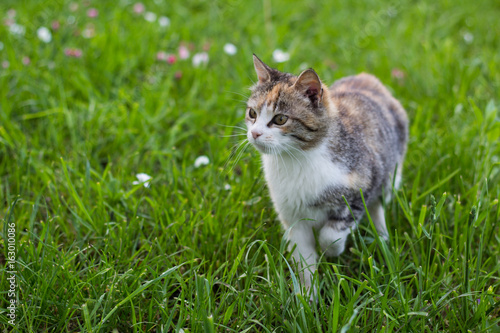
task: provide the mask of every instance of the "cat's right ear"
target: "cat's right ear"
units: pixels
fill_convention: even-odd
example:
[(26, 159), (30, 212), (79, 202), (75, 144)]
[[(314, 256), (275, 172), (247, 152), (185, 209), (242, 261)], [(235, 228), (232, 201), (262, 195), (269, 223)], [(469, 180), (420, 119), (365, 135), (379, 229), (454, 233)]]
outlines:
[(270, 73), (270, 68), (264, 63), (254, 54), (253, 55), (254, 66), (258, 76), (259, 84), (261, 84), (270, 81), (271, 78)]

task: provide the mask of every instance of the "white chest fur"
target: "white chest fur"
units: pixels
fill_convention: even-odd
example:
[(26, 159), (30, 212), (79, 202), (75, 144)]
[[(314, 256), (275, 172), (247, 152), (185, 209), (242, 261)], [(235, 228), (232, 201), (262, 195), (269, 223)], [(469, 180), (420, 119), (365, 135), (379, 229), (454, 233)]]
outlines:
[(323, 224), (327, 216), (327, 212), (323, 209), (309, 206), (329, 186), (341, 186), (347, 183), (347, 171), (342, 165), (334, 163), (325, 148), (321, 146), (313, 150), (304, 152), (292, 151), (293, 154), (284, 153), (280, 156), (266, 154), (262, 155), (266, 179), (275, 207), (286, 229), (299, 220), (311, 219), (313, 225)]

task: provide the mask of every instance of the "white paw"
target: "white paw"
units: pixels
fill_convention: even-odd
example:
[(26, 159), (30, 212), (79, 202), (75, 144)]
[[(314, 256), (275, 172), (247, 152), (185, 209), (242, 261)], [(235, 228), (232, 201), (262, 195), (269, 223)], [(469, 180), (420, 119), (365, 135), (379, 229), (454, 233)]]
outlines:
[(320, 243), (322, 249), (327, 257), (336, 257), (343, 253), (345, 248), (345, 245), (346, 241), (341, 239), (340, 239), (335, 242), (336, 243), (331, 243), (330, 245), (324, 244), (324, 245)]
[(349, 228), (343, 231), (337, 231), (330, 227), (325, 226), (321, 229), (318, 240), (321, 247), (327, 257), (335, 257), (340, 255), (344, 251), (347, 237), (350, 232)]
[(378, 232), (379, 238), (380, 238), (386, 242), (390, 241), (389, 240), (389, 237), (387, 233)]

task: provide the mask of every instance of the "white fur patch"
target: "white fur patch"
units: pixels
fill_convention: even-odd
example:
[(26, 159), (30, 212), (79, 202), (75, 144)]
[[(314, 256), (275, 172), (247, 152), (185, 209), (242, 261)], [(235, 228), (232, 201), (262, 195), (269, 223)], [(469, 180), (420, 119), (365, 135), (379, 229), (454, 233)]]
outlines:
[(326, 188), (333, 186), (348, 186), (347, 171), (343, 165), (334, 163), (328, 153), (327, 148), (321, 145), (319, 147), (308, 151), (301, 151), (289, 148), (289, 153), (283, 153), (279, 155), (271, 155), (263, 154), (262, 156), (266, 179), (269, 187), (272, 199), (286, 229), (299, 220), (306, 219), (312, 219), (311, 224), (317, 226), (325, 221), (327, 217), (327, 210), (310, 206), (314, 199), (321, 195)]

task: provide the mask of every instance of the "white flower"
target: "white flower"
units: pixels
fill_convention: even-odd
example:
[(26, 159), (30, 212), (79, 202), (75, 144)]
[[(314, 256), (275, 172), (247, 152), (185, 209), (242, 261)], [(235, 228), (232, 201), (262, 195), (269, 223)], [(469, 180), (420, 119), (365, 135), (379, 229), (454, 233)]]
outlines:
[(157, 15), (155, 13), (151, 12), (146, 12), (144, 15), (145, 20), (149, 22), (153, 22), (156, 21), (157, 17)]
[(37, 31), (37, 35), (40, 40), (46, 43), (47, 43), (51, 42), (52, 38), (52, 36), (51, 32), (48, 28), (41, 26)]
[(235, 55), (237, 53), (237, 49), (235, 45), (230, 43), (228, 43), (224, 45), (224, 52), (229, 55)]
[(149, 181), (152, 177), (144, 173), (138, 173), (140, 174), (136, 174), (136, 179), (137, 177), (138, 181), (134, 181), (133, 184), (134, 185), (141, 184), (139, 183), (144, 183), (144, 187), (147, 187), (147, 189), (150, 185)]
[(75, 16), (70, 15), (69, 17), (68, 15), (67, 22), (69, 24), (73, 24), (77, 21), (76, 20)]
[(78, 11), (78, 4), (74, 2), (73, 2), (71, 3), (70, 3), (69, 7), (70, 11), (75, 12), (77, 9)]
[(467, 32), (463, 34), (463, 38), (464, 40), (467, 44), (471, 44), (473, 41), (474, 37), (472, 33), (468, 32)]
[(273, 51), (273, 59), (274, 61), (279, 63), (288, 61), (290, 57), (289, 53), (283, 51), (279, 49), (275, 49), (277, 50)]
[(302, 63), (299, 65), (299, 69), (302, 70), (302, 71), (307, 69), (311, 67), (306, 63), (304, 63), (306, 62)]
[(1, 41), (0, 43), (0, 51), (3, 50), (4, 46), (4, 45)]
[(169, 18), (165, 16), (161, 16), (158, 21), (158, 22), (161, 27), (166, 27), (170, 26), (170, 20)]
[(209, 57), (207, 53), (205, 52), (202, 52), (195, 54), (192, 59), (193, 66), (198, 67), (203, 64), (204, 64), (208, 63), (209, 59)]
[(26, 30), (25, 27), (16, 23), (13, 23), (9, 28), (10, 32), (15, 35), (24, 36)]
[(224, 189), (228, 191), (231, 190), (231, 185), (227, 184), (225, 184), (224, 187)]
[(83, 38), (89, 39), (95, 36), (95, 29), (93, 25), (89, 25), (91, 26), (88, 26), (83, 30), (81, 34)]
[(208, 165), (210, 162), (209, 158), (203, 154), (196, 159), (194, 164), (195, 168), (199, 168), (197, 167)]

